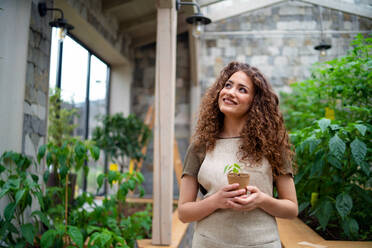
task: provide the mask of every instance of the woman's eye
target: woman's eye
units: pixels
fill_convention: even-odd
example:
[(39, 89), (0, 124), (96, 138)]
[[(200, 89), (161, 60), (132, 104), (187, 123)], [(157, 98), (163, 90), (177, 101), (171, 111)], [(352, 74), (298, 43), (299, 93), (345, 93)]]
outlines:
[(225, 88), (231, 88), (231, 84), (230, 83), (226, 83), (225, 86)]
[(243, 93), (247, 93), (247, 90), (244, 88), (240, 88), (239, 91)]

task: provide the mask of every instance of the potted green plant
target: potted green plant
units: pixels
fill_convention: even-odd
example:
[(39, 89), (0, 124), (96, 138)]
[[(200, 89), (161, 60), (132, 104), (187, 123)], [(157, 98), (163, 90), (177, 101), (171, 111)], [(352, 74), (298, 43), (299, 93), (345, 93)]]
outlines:
[(236, 163), (232, 164), (227, 164), (224, 169), (224, 173), (227, 175), (228, 183), (231, 184), (238, 183), (239, 185), (239, 189), (247, 189), (245, 188), (249, 185), (250, 175), (247, 173), (242, 173), (241, 171), (241, 167)]

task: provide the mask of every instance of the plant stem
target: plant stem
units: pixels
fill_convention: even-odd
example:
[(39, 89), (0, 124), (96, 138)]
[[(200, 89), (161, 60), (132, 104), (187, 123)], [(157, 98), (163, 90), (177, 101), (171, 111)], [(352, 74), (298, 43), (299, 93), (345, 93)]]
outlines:
[(67, 233), (68, 217), (68, 172), (66, 175), (65, 196), (65, 230)]

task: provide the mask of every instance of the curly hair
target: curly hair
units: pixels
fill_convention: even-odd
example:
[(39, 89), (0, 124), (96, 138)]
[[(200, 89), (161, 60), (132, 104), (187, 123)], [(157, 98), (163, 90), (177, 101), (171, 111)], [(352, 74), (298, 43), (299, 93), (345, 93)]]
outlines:
[(285, 173), (284, 168), (285, 163), (292, 162), (294, 153), (289, 142), (289, 137), (284, 125), (283, 117), (279, 109), (279, 99), (262, 73), (256, 68), (244, 63), (234, 62), (230, 62), (221, 72), (214, 84), (208, 89), (202, 100), (199, 116), (195, 132), (193, 136), (193, 142), (196, 147), (204, 148), (207, 151), (211, 151), (215, 146), (217, 140), (223, 128), (224, 118), (224, 114), (220, 111), (218, 103), (219, 94), (226, 82), (235, 72), (240, 71), (244, 72), (251, 80), (254, 86), (254, 96), (250, 107), (248, 110), (248, 117), (240, 135), (242, 141), (237, 155), (241, 161), (246, 161), (250, 162), (252, 166), (258, 166), (264, 156), (271, 165), (274, 177)]

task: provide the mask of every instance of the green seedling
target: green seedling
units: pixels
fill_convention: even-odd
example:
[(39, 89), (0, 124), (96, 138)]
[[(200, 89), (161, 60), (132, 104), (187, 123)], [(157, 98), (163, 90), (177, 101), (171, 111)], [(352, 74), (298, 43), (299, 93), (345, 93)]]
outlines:
[(228, 174), (232, 173), (239, 174), (241, 170), (241, 167), (237, 164), (235, 163), (230, 165), (228, 164), (226, 165), (224, 169), (224, 174)]

